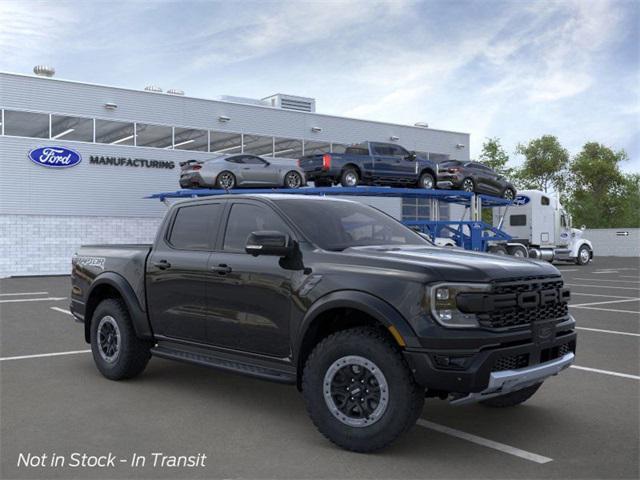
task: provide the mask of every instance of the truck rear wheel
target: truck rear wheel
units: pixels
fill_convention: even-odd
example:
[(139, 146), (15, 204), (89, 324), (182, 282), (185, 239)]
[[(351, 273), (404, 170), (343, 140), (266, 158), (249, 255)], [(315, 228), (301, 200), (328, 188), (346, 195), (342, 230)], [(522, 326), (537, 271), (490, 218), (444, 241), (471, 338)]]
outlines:
[(345, 449), (360, 452), (371, 452), (385, 447), (414, 425), (422, 410), (424, 402), (424, 390), (417, 385), (398, 348), (378, 330), (364, 327), (341, 331), (331, 335), (319, 343), (308, 358), (304, 369), (302, 387), (308, 413), (319, 431), (332, 442)]
[(99, 303), (93, 314), (91, 322), (91, 348), (95, 364), (100, 372), (106, 377), (113, 380), (118, 380), (135, 377), (144, 370), (150, 358), (151, 342), (141, 340), (136, 335), (131, 322), (130, 316), (124, 303), (120, 299), (110, 298)]
[(355, 169), (351, 168), (346, 168), (342, 173), (341, 177), (340, 182), (343, 187), (354, 187), (358, 185), (360, 179), (358, 173)]
[(539, 383), (507, 394), (487, 399), (480, 402), (482, 404), (489, 407), (500, 408), (512, 407), (523, 403), (534, 395), (543, 383)]

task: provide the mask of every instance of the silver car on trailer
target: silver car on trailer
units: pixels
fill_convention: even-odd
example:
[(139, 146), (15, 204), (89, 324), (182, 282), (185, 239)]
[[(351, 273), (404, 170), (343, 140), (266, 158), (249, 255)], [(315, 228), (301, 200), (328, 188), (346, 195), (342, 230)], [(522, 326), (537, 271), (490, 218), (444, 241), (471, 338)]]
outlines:
[(180, 163), (181, 170), (180, 181), (181, 188), (219, 188), (228, 190), (238, 187), (275, 187), (296, 188), (303, 187), (306, 183), (304, 171), (298, 167), (297, 160), (284, 158), (266, 158), (249, 154), (234, 154), (230, 155), (221, 155), (214, 158), (202, 161), (192, 160)]

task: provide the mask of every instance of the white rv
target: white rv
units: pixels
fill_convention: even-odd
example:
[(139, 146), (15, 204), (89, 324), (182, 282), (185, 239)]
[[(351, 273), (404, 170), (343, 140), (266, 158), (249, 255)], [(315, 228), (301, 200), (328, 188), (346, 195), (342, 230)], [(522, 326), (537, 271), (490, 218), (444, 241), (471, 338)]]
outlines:
[(512, 206), (497, 208), (494, 217), (494, 226), (500, 228), (513, 238), (505, 247), (510, 255), (525, 256), (551, 261), (556, 260), (573, 261), (580, 265), (588, 264), (593, 259), (593, 248), (591, 242), (583, 238), (584, 226), (580, 229), (572, 228), (571, 217), (564, 209), (557, 198), (536, 190), (519, 191)]

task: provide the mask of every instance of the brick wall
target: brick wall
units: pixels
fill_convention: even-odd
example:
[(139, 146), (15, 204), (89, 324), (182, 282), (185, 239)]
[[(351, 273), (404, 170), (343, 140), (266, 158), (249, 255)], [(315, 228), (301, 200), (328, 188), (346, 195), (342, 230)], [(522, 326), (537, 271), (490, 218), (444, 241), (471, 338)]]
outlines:
[(79, 245), (98, 243), (152, 243), (157, 229), (161, 222), (161, 218), (138, 217), (101, 217), (67, 216), (13, 215), (0, 215), (0, 277), (27, 275), (69, 274), (71, 257)]

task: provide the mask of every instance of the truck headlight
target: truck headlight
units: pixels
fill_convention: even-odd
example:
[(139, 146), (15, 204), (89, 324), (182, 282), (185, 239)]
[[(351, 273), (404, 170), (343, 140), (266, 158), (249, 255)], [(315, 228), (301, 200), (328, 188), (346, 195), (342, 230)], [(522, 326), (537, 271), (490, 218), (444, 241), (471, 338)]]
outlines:
[(446, 327), (466, 328), (479, 326), (478, 320), (476, 314), (462, 312), (458, 309), (456, 297), (460, 293), (480, 293), (490, 291), (491, 287), (489, 284), (442, 283), (433, 285), (427, 287), (431, 314), (437, 322)]

